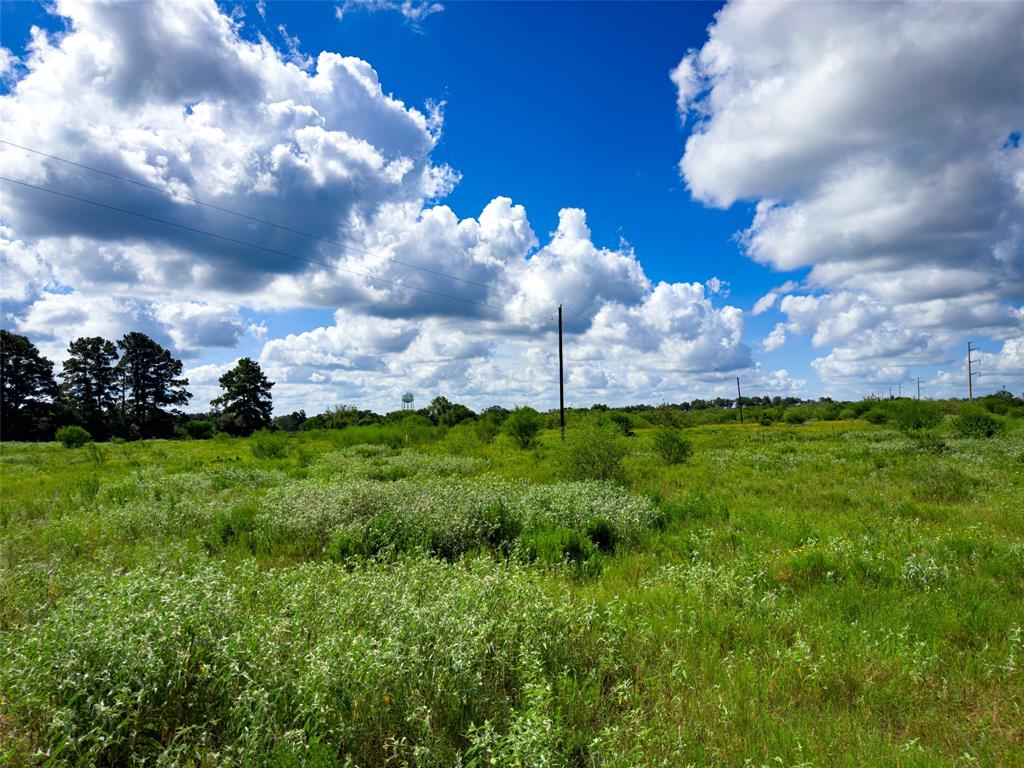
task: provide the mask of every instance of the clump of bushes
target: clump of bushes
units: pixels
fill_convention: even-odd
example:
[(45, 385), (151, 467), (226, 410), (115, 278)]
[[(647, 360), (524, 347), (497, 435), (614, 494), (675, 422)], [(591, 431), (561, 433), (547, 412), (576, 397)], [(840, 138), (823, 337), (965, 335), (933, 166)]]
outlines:
[[(421, 765), (467, 765), (471, 749), (500, 755), (517, 739), (541, 745), (545, 764), (571, 765), (575, 735), (622, 715), (601, 696), (567, 698), (538, 692), (559, 690), (568, 679), (581, 690), (605, 691), (627, 683), (622, 663), (627, 624), (617, 608), (595, 608), (565, 589), (552, 589), (546, 574), (525, 566), (480, 559), (458, 567), (423, 558), (352, 570), (328, 562), (266, 571), (249, 562), (230, 569), (194, 558), (176, 567), (87, 575), (59, 595), (44, 620), (11, 636), (0, 647), (0, 683), (8, 732), (38, 734), (38, 748), (73, 765), (165, 764), (170, 765), (341, 765), (384, 765), (395, 754)], [(468, 739), (473, 724), (487, 724), (486, 732)]]
[(213, 437), (216, 431), (214, 423), (208, 420), (200, 419), (186, 422), (184, 429), (188, 437), (192, 439), (209, 439)]
[(926, 401), (909, 399), (893, 400), (889, 406), (889, 420), (900, 430), (904, 432), (915, 432), (936, 427), (942, 420), (942, 413), (938, 406), (933, 403)]
[(807, 420), (807, 415), (803, 410), (787, 409), (784, 414), (783, 419), (786, 424), (795, 425), (804, 424)]
[(692, 443), (678, 430), (668, 426), (661, 426), (654, 431), (653, 440), (653, 445), (656, 452), (666, 464), (680, 464), (685, 462), (693, 453)]
[(504, 427), (506, 432), (517, 446), (523, 449), (528, 449), (534, 445), (541, 426), (540, 414), (534, 409), (527, 406), (523, 406), (514, 409), (504, 422)]
[(285, 435), (267, 430), (260, 430), (251, 436), (251, 450), (254, 458), (268, 458), (272, 459), (286, 457), (288, 450), (287, 439)]
[(361, 480), (330, 484), (307, 480), (270, 489), (262, 500), (252, 540), (255, 549), (268, 552), (287, 552), (300, 556), (330, 556), (341, 560), (352, 555), (374, 557), (419, 549), (449, 560), (478, 547), (509, 551), (517, 539), (543, 530), (570, 529), (586, 535), (600, 549), (613, 548), (617, 541), (636, 536), (640, 530), (654, 525), (660, 514), (652, 500), (627, 494), (610, 483), (569, 483), (546, 485), (492, 481), (474, 482), (416, 478), (387, 483)]
[(885, 424), (888, 420), (888, 415), (886, 411), (879, 407), (874, 407), (864, 413), (863, 418), (871, 424), (880, 425)]
[(56, 432), (55, 439), (67, 448), (79, 448), (92, 441), (92, 435), (85, 429), (76, 425), (70, 425), (59, 428)]
[(969, 438), (991, 438), (1001, 433), (1005, 427), (1005, 423), (997, 417), (976, 406), (965, 406), (957, 417), (953, 419), (953, 429), (959, 436)]
[(628, 453), (628, 449), (623, 438), (614, 428), (595, 425), (588, 425), (569, 430), (558, 458), (562, 476), (566, 479), (575, 481), (592, 480), (623, 482), (625, 477), (622, 461)]

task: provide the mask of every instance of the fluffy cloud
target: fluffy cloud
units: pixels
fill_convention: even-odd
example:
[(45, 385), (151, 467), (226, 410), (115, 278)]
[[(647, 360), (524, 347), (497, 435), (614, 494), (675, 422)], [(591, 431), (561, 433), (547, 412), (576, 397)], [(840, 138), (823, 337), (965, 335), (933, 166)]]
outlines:
[[(839, 345), (816, 366), (823, 377), (863, 375), (866, 370), (852, 363), (861, 348), (873, 350), (879, 376), (890, 376), (893, 368), (923, 361), (939, 364), (962, 333), (987, 333), (999, 340), (1022, 335), (1020, 304), (1024, 291), (1024, 153), (1019, 138), (1024, 122), (1024, 69), (1020, 65), (1024, 8), (1020, 3), (902, 4), (732, 2), (721, 10), (702, 49), (688, 53), (672, 73), (681, 112), (694, 126), (679, 166), (695, 199), (724, 208), (739, 200), (756, 201), (756, 214), (741, 240), (749, 257), (780, 270), (809, 269), (806, 285), (826, 292), (820, 301), (780, 303), (790, 331), (810, 331), (817, 346)], [(785, 291), (772, 291), (755, 304), (755, 315), (769, 310)]]
[[(0, 101), (0, 116), (6, 140), (47, 151), (171, 193), (244, 212), (257, 219), (276, 220), (322, 239), (336, 240), (345, 229), (374, 216), (382, 204), (422, 199), (446, 191), (454, 179), (450, 170), (430, 163), (438, 116), (411, 108), (383, 93), (375, 72), (365, 61), (324, 52), (309, 73), (287, 60), (267, 42), (252, 43), (240, 38), (237, 26), (211, 2), (145, 3), (59, 1), (55, 10), (69, 21), (70, 32), (52, 39), (37, 30), (26, 61), (27, 72)], [(276, 275), (300, 273), (309, 265), (299, 259), (332, 259), (336, 246), (125, 183), (2, 144), (0, 170), (3, 176), (268, 248), (261, 251), (6, 182), (0, 216), (23, 240), (75, 237), (110, 246), (150, 245), (162, 264), (149, 263), (163, 289), (252, 291)]]
[[(680, 399), (724, 383), (728, 371), (753, 366), (740, 309), (725, 305), (729, 284), (714, 276), (702, 282), (652, 284), (631, 247), (594, 244), (584, 210), (564, 208), (555, 229), (540, 241), (522, 205), (497, 196), (475, 217), (463, 217), (433, 200), (446, 194), (459, 176), (431, 159), (443, 122), (440, 105), (413, 108), (385, 93), (370, 63), (326, 51), (310, 61), (283, 28), (286, 52), (242, 36), (242, 16), (226, 16), (213, 2), (123, 3), (58, 0), (53, 10), (67, 21), (67, 31), (50, 37), (37, 29), (23, 62), (4, 61), (13, 83), (0, 100), (4, 139), (131, 179), (136, 185), (5, 144), (0, 146), (0, 175), (63, 193), (64, 197), (5, 182), (0, 202), (0, 235), (5, 323), (31, 336), (57, 360), (70, 339), (87, 333), (116, 338), (128, 330), (143, 331), (196, 363), (189, 370), (200, 409), (216, 391), (216, 379), (229, 364), (211, 363), (203, 351), (236, 348), (246, 337), (263, 342), (260, 358), (273, 381), (278, 410), (354, 401), (387, 409), (404, 389), (448, 394), (480, 406), (498, 402), (554, 402), (557, 362), (553, 317), (560, 303), (566, 306), (566, 361), (572, 402)], [(274, 339), (242, 315), (249, 310), (283, 313), (311, 308), (335, 308), (334, 324)], [(413, 22), (436, 10), (433, 4), (403, 3), (401, 9)], [(263, 220), (280, 222), (295, 231), (268, 226)]]

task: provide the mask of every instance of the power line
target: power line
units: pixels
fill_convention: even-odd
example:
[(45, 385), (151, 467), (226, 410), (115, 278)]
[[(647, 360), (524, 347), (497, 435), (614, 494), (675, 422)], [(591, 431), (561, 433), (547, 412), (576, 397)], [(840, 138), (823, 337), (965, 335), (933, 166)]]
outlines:
[[(111, 178), (181, 200), (216, 211), (296, 234), (300, 237), (334, 246), (341, 249), (366, 256), (376, 256), (401, 266), (419, 270), (443, 278), (479, 288), (495, 293), (513, 297), (519, 294), (492, 286), (435, 269), (363, 249), (353, 245), (321, 236), (284, 224), (255, 216), (191, 197), (169, 189), (98, 168), (82, 163), (38, 150), (33, 147), (0, 138), (0, 144), (5, 144), (33, 154), (87, 171)], [(363, 274), (375, 280), (461, 301), (497, 308), (483, 302), (478, 302), (424, 289), (419, 289), (394, 281), (389, 281), (368, 273), (363, 273), (295, 255), (264, 248), (253, 244), (246, 244), (240, 241), (234, 241), (223, 236), (154, 217), (76, 197), (65, 193), (58, 193), (51, 189), (5, 178), (4, 180), (47, 191), (55, 195), (60, 195), (94, 205), (104, 206), (131, 215), (149, 219), (174, 226), (179, 226), (225, 240), (238, 243), (303, 260), (311, 264), (316, 264), (356, 274)], [(590, 324), (590, 318), (567, 306), (565, 308)], [(583, 330), (565, 322), (566, 327), (582, 335)]]

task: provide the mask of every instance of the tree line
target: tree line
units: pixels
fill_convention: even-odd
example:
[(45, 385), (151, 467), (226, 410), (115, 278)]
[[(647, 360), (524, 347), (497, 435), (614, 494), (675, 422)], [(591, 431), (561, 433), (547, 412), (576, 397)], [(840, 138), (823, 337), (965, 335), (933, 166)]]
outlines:
[[(173, 437), (186, 418), (181, 409), (191, 398), (181, 360), (146, 334), (131, 331), (115, 342), (98, 336), (78, 338), (70, 343), (61, 371), (55, 375), (53, 362), (44, 357), (27, 337), (0, 328), (0, 440), (51, 440), (61, 427), (76, 427), (87, 432), (92, 440), (162, 438)], [(232, 434), (245, 435), (270, 424), (272, 407), (270, 391), (273, 386), (255, 361), (244, 357), (218, 380), (223, 393), (211, 403), (216, 428)]]

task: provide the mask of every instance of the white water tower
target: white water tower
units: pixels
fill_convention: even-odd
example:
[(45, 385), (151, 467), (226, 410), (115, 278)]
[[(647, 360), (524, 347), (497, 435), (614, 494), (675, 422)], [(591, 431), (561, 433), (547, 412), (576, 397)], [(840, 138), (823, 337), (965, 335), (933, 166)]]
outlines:
[(414, 397), (413, 393), (410, 391), (408, 391), (403, 394), (402, 399), (402, 410), (413, 410)]

